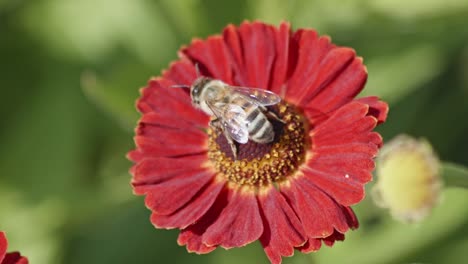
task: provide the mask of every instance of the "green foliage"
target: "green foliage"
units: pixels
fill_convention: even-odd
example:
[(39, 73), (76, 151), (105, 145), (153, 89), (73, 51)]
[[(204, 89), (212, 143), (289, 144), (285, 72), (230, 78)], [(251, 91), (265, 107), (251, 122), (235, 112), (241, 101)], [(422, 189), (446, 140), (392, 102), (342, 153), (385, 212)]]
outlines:
[[(365, 94), (379, 95), (391, 104), (389, 121), (379, 129), (386, 140), (402, 132), (429, 139), (443, 160), (467, 165), (468, 101), (468, 3), (461, 0), (439, 1), (373, 1), (369, 0), (347, 1), (278, 1), (226, 1), (204, 0), (173, 1), (127, 0), (40, 0), (34, 1), (0, 0), (0, 112), (2, 119), (0, 130), (0, 213), (0, 230), (8, 230), (12, 248), (29, 257), (32, 264), (80, 263), (267, 263), (258, 242), (244, 248), (227, 251), (220, 249), (206, 256), (190, 254), (176, 244), (177, 232), (155, 229), (148, 220), (150, 212), (143, 206), (143, 200), (132, 195), (128, 171), (130, 164), (124, 156), (133, 146), (133, 129), (139, 116), (134, 107), (139, 88), (177, 58), (177, 50), (192, 39), (219, 32), (228, 23), (238, 24), (245, 19), (260, 19), (276, 24), (283, 20), (289, 20), (294, 27), (317, 28), (320, 33), (332, 36), (335, 43), (355, 48), (368, 67), (369, 79)], [(392, 220), (366, 200), (356, 208), (362, 228), (348, 234), (345, 242), (309, 255), (298, 254), (284, 263), (458, 263), (467, 256), (468, 219), (466, 190), (446, 190), (444, 198), (431, 217), (418, 226), (406, 226)]]

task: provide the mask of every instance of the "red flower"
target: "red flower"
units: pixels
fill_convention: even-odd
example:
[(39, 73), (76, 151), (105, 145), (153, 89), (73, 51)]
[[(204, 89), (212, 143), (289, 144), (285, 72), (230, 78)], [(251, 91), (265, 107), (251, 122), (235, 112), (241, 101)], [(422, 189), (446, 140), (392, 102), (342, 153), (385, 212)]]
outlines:
[[(239, 28), (229, 24), (221, 35), (212, 36), (205, 40), (197, 39), (180, 51), (179, 57), (162, 76), (151, 79), (137, 103), (138, 110), (143, 114), (137, 126), (135, 140), (137, 148), (127, 155), (135, 163), (131, 170), (134, 193), (146, 196), (145, 205), (152, 211), (151, 222), (158, 228), (181, 228), (178, 243), (186, 246), (189, 252), (207, 253), (219, 246), (227, 249), (244, 246), (259, 239), (271, 263), (281, 263), (281, 256), (291, 256), (296, 248), (304, 253), (318, 250), (323, 242), (330, 246), (337, 240), (344, 240), (344, 232), (358, 227), (358, 221), (350, 207), (364, 198), (364, 184), (371, 180), (374, 167), (373, 159), (382, 143), (381, 135), (371, 131), (387, 117), (388, 105), (374, 97), (353, 99), (363, 88), (367, 78), (366, 68), (353, 49), (334, 46), (328, 37), (321, 37), (313, 30), (301, 29), (293, 33), (286, 22), (277, 27), (257, 22), (245, 22)], [(189, 93), (184, 89), (175, 89), (172, 85), (191, 85), (197, 77), (195, 65), (199, 66), (201, 75), (221, 80), (230, 85), (267, 89), (281, 96), (283, 101), (272, 110), (286, 123), (275, 127), (276, 140), (268, 144), (259, 144), (252, 141), (238, 146), (238, 161), (234, 159), (225, 137), (209, 127), (210, 117), (192, 106)]]
[(28, 262), (27, 258), (21, 256), (19, 252), (6, 253), (8, 243), (5, 235), (4, 232), (0, 232), (0, 264), (28, 264)]

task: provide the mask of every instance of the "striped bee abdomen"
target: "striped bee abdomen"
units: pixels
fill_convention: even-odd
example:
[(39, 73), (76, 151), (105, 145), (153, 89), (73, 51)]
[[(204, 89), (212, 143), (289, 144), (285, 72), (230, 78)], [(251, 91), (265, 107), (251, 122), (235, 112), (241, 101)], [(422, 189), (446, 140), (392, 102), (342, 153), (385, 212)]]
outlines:
[(258, 143), (268, 143), (274, 140), (274, 133), (272, 125), (265, 115), (259, 108), (257, 105), (248, 102), (247, 101), (248, 105), (244, 104), (243, 105), (246, 116), (247, 127), (249, 135), (249, 138)]

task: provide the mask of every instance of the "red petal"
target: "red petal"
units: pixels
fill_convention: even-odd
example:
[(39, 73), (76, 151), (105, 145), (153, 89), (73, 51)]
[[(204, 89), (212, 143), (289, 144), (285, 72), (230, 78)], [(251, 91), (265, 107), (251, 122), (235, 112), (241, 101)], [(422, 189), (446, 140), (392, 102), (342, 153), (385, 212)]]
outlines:
[(308, 168), (304, 169), (305, 177), (314, 183), (318, 187), (331, 196), (339, 203), (345, 205), (350, 205), (355, 204), (359, 202), (363, 199), (365, 195), (364, 190), (364, 184), (354, 181), (350, 177), (348, 178), (344, 175), (336, 175)]
[(190, 252), (194, 252), (198, 254), (206, 254), (212, 251), (217, 248), (214, 246), (208, 246), (202, 243), (202, 239), (201, 236), (205, 230), (205, 226), (197, 223), (181, 231), (177, 241), (180, 246), (186, 245), (187, 251)]
[(273, 29), (272, 27), (260, 22), (255, 22), (251, 23), (245, 22), (240, 25), (238, 31), (240, 36), (245, 64), (243, 70), (246, 72), (247, 82), (244, 86), (251, 87), (256, 87), (266, 89), (268, 88), (272, 66), (275, 58), (275, 51)]
[(359, 223), (357, 217), (351, 207), (346, 206), (342, 206), (344, 212), (347, 218), (347, 222), (348, 222), (350, 228), (352, 229), (356, 229), (359, 227)]
[(226, 249), (244, 246), (258, 239), (263, 231), (263, 226), (254, 192), (241, 190), (231, 190), (230, 194), (228, 198), (228, 203), (214, 223), (208, 227), (203, 236), (203, 243), (207, 245), (219, 245)]
[(246, 86), (247, 82), (246, 72), (244, 70), (244, 62), (242, 46), (240, 37), (235, 26), (231, 24), (226, 27), (223, 32), (223, 39), (229, 55), (231, 66), (233, 69), (234, 74), (233, 79), (233, 84), (241, 86)]
[(28, 264), (28, 262), (27, 258), (21, 256), (19, 252), (14, 252), (6, 254), (1, 264)]
[(143, 116), (136, 130), (135, 144), (142, 149), (142, 151), (154, 156), (165, 156), (184, 155), (203, 152), (207, 149), (206, 140), (207, 142), (207, 135), (202, 130), (194, 128), (195, 127), (184, 129), (174, 128), (163, 126), (166, 124), (171, 127), (170, 119), (169, 121), (155, 113), (148, 113)]
[(140, 150), (136, 149), (137, 150), (133, 150), (127, 153), (127, 157), (129, 160), (134, 162), (138, 162), (144, 158), (144, 155)]
[[(191, 86), (194, 81), (197, 77), (196, 69), (194, 65), (186, 58), (182, 58), (178, 61), (173, 62), (169, 67), (169, 70), (163, 72), (163, 78), (171, 80), (178, 85), (186, 85)], [(188, 91), (187, 89), (183, 91)]]
[[(186, 136), (188, 135), (192, 137), (205, 138), (207, 137), (206, 133), (200, 129), (194, 126), (183, 128), (185, 127), (177, 127), (177, 122), (172, 121), (165, 118), (156, 113), (147, 113), (142, 117), (136, 130), (136, 134), (140, 136), (148, 136), (157, 139), (161, 139), (166, 140), (168, 136), (167, 133), (171, 137), (175, 136), (176, 137), (182, 134)], [(179, 144), (184, 142), (182, 140)]]
[(21, 256), (19, 252), (15, 252), (7, 253), (6, 252), (8, 245), (8, 243), (5, 235), (4, 232), (0, 232), (0, 263), (3, 264), (28, 264), (28, 259), (24, 257)]
[(192, 198), (190, 202), (182, 208), (170, 215), (161, 215), (154, 213), (151, 216), (151, 222), (158, 228), (168, 228), (166, 229), (178, 228), (183, 229), (199, 220), (212, 206), (225, 184), (225, 181), (219, 182), (214, 181), (209, 184), (198, 194)]
[(354, 101), (344, 106), (337, 111), (328, 119), (313, 129), (310, 133), (313, 141), (313, 146), (319, 146), (336, 145), (346, 143), (358, 142), (367, 143), (372, 143), (378, 146), (382, 144), (382, 139), (378, 133), (371, 132), (375, 127), (378, 121), (372, 116), (368, 116), (369, 107), (367, 105)]
[(192, 171), (181, 173), (175, 177), (171, 178), (170, 180), (155, 184), (142, 185), (134, 186), (134, 192), (137, 194), (146, 194), (145, 205), (154, 212), (161, 215), (168, 215), (173, 213), (192, 199), (208, 182), (212, 180), (214, 176), (213, 173), (205, 170), (200, 170), (198, 171)]
[(284, 96), (286, 91), (285, 90), (286, 85), (285, 84), (290, 75), (287, 74), (291, 74), (293, 66), (296, 64), (297, 55), (293, 52), (298, 50), (294, 48), (291, 38), (291, 31), (289, 23), (284, 22), (280, 24), (278, 29), (274, 29), (275, 34), (275, 38), (276, 58), (274, 64), (273, 72), (271, 78), (272, 80), (270, 85), (270, 89), (277, 94)]
[(341, 204), (346, 205), (351, 205), (356, 203), (363, 199), (364, 195), (364, 188), (363, 184), (371, 180), (371, 172), (375, 167), (373, 159), (377, 152), (377, 147), (381, 145), (383, 139), (376, 133), (370, 131), (376, 126), (377, 120), (372, 116), (367, 116), (369, 108), (367, 105), (357, 102), (351, 102), (339, 109), (328, 119), (311, 131), (312, 142), (312, 157), (304, 168), (304, 174), (320, 188), (330, 195)]
[(219, 216), (221, 212), (226, 206), (228, 202), (227, 200), (230, 190), (226, 189), (223, 189), (213, 205), (203, 217), (195, 223), (182, 230), (178, 238), (178, 245), (186, 245), (188, 252), (195, 252), (199, 254), (203, 254), (208, 253), (214, 250), (217, 246), (211, 246), (207, 245), (202, 242), (202, 237), (208, 227), (214, 223)]
[(192, 172), (201, 168), (203, 163), (207, 160), (206, 155), (196, 155), (180, 158), (169, 158), (163, 157), (147, 158), (134, 166), (132, 182), (133, 185), (156, 184), (165, 181), (178, 175), (183, 172)]
[[(321, 62), (318, 70), (314, 75), (309, 77), (311, 83), (307, 87), (307, 92), (304, 92), (298, 99), (299, 105), (307, 104), (311, 100), (320, 93), (325, 92), (324, 90), (327, 86), (329, 84), (337, 78), (341, 78), (340, 74), (342, 73), (355, 57), (355, 51), (350, 48), (338, 47), (340, 48), (332, 48), (326, 55)], [(328, 112), (328, 109), (324, 111)], [(311, 104), (314, 106), (316, 104)]]
[(168, 133), (165, 134), (167, 141), (164, 141), (164, 139), (158, 139), (146, 137), (138, 136), (137, 135), (134, 139), (137, 146), (146, 156), (157, 157), (169, 157), (184, 156), (198, 154), (206, 152), (207, 148), (206, 143), (206, 138), (202, 138), (189, 134), (186, 135), (187, 144), (183, 144), (184, 141), (180, 141), (183, 136), (176, 132)]
[(385, 122), (386, 119), (388, 114), (389, 109), (388, 104), (382, 101), (380, 101), (378, 97), (374, 96), (370, 96), (368, 97), (367, 97), (356, 99), (360, 102), (369, 105), (369, 112), (368, 114), (373, 116), (378, 119), (378, 124)]
[[(344, 62), (344, 66), (345, 68), (340, 71), (331, 82), (327, 83), (323, 87), (318, 95), (311, 100), (307, 101), (306, 107), (314, 107), (326, 113), (330, 112), (349, 102), (363, 89), (367, 79), (367, 71), (361, 60), (363, 59), (354, 57), (351, 63), (346, 64), (349, 55), (341, 58)], [(339, 63), (338, 66), (342, 66)]]
[(304, 253), (308, 253), (317, 251), (321, 248), (322, 242), (322, 240), (321, 239), (311, 238), (309, 237), (307, 241), (304, 245), (297, 248), (300, 252)]
[(338, 145), (318, 146), (313, 149), (314, 157), (308, 162), (308, 166), (314, 170), (330, 175), (340, 181), (344, 179), (355, 181), (363, 184), (369, 182), (372, 178), (371, 170), (375, 167), (372, 161), (373, 156), (378, 152), (378, 146), (373, 143), (366, 143), (356, 142), (354, 143), (347, 143)]
[(326, 245), (330, 247), (334, 245), (335, 241), (344, 241), (345, 237), (344, 234), (341, 233), (335, 230), (333, 234), (328, 237), (324, 238), (323, 240), (325, 244)]
[(282, 188), (282, 192), (289, 198), (304, 227), (307, 236), (313, 238), (321, 238), (326, 237), (332, 234), (335, 228), (344, 234), (349, 228), (351, 223), (348, 223), (348, 211), (341, 206), (326, 193), (315, 186), (313, 181), (308, 179), (305, 177), (301, 177), (297, 179), (291, 180), (290, 185)]
[(300, 221), (285, 199), (274, 187), (270, 187), (264, 194), (260, 194), (258, 198), (264, 217), (264, 231), (260, 239), (260, 241), (271, 263), (281, 263), (282, 256), (292, 256), (294, 252), (294, 248), (302, 246), (306, 241), (305, 233)]
[(8, 244), (6, 237), (4, 233), (5, 232), (0, 232), (0, 263), (1, 263), (6, 253), (7, 248)]
[(330, 43), (330, 37), (319, 37), (316, 31), (310, 30), (298, 30), (293, 37), (293, 38), (298, 40), (298, 56), (296, 68), (293, 74), (287, 85), (286, 99), (294, 104), (299, 105), (299, 99), (303, 97), (305, 94), (314, 93), (315, 87), (310, 87), (313, 83), (320, 69), (321, 62), (329, 51), (335, 46)]
[(234, 26), (228, 26), (223, 33), (223, 38), (226, 45), (235, 75), (233, 84), (243, 86), (267, 89), (269, 85), (272, 67), (275, 60), (275, 37), (274, 35), (275, 31), (274, 27), (265, 24), (260, 22), (245, 22), (240, 25), (238, 29)]
[(201, 111), (194, 108), (192, 105), (190, 97), (187, 92), (180, 88), (171, 88), (171, 86), (177, 84), (168, 80), (158, 78), (150, 81), (145, 89), (142, 90), (142, 97), (137, 101), (137, 108), (143, 113), (145, 113), (144, 117), (150, 112), (155, 112), (161, 121), (152, 118), (152, 122), (157, 123), (164, 122), (165, 125), (169, 119), (169, 127), (181, 128), (206, 127), (208, 123), (209, 117)]
[(197, 63), (202, 75), (209, 76), (216, 79), (219, 79), (227, 83), (232, 84), (232, 72), (228, 52), (221, 36), (213, 36), (205, 40), (201, 40), (197, 39), (192, 41), (191, 45), (183, 49), (181, 52), (189, 58), (193, 63)]
[(150, 113), (145, 113), (139, 121), (141, 123), (159, 126), (165, 128), (170, 128), (177, 131), (183, 131), (196, 132), (200, 132), (200, 128), (188, 120), (184, 119), (176, 118), (173, 116), (164, 115), (157, 112), (148, 112)]

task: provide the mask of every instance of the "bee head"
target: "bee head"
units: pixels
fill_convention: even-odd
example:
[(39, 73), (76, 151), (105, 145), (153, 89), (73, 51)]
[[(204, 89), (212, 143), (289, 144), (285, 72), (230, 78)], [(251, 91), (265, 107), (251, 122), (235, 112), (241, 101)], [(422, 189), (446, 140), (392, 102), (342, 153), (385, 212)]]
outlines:
[(192, 102), (195, 106), (199, 106), (200, 104), (200, 97), (207, 83), (211, 81), (213, 79), (206, 77), (200, 77), (196, 79), (192, 85), (190, 91)]

